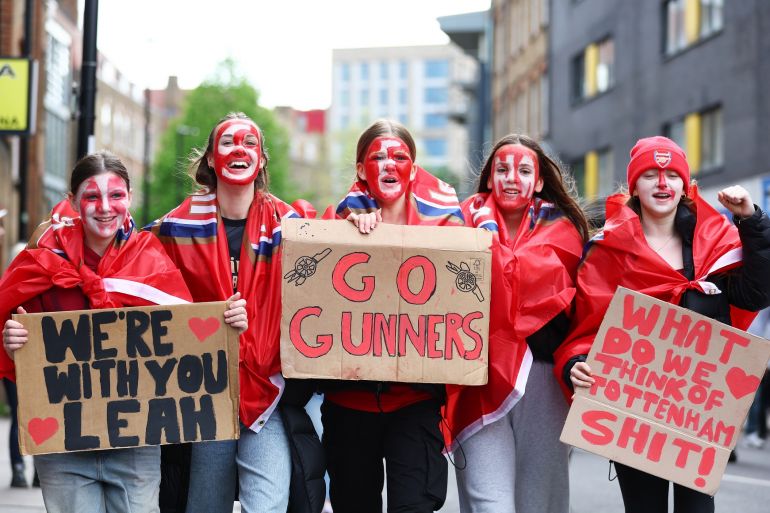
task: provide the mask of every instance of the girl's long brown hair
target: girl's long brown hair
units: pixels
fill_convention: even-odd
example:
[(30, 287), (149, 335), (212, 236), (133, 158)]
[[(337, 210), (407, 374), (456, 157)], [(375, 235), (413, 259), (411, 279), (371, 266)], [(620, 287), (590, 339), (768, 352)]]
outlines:
[(538, 158), (539, 175), (543, 182), (542, 191), (534, 195), (558, 206), (570, 220), (579, 232), (584, 241), (588, 240), (589, 231), (585, 216), (576, 199), (576, 190), (574, 181), (570, 175), (565, 175), (556, 161), (549, 157), (535, 140), (523, 134), (509, 134), (500, 139), (492, 148), (481, 170), (478, 184), (477, 193), (492, 192), (487, 185), (491, 172), (496, 151), (503, 146), (510, 144), (520, 144), (534, 151)]

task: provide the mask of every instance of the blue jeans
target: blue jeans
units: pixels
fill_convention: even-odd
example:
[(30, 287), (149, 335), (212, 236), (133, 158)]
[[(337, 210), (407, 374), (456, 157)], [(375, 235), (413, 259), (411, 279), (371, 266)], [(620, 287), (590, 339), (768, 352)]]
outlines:
[(97, 513), (155, 513), (159, 512), (158, 497), (160, 481), (160, 447), (154, 446), (133, 448), (77, 452), (34, 456), (34, 461), (39, 477), (45, 506), (48, 513), (92, 512)]
[(279, 411), (276, 409), (258, 433), (242, 425), (239, 440), (234, 440), (194, 443), (192, 449), (189, 489), (186, 513), (231, 513), (235, 496), (236, 470), (240, 494), (239, 498), (242, 513), (285, 513), (288, 505), (291, 470), (291, 459), (290, 448)]

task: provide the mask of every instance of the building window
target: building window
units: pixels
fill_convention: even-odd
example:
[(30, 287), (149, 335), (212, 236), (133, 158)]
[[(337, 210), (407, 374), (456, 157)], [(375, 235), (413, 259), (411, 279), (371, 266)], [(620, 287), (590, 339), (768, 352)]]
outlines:
[(425, 89), (425, 103), (432, 104), (446, 104), (448, 100), (448, 89), (444, 87), (429, 87)]
[(364, 62), (360, 64), (360, 77), (362, 81), (368, 81), (370, 76), (369, 71), (369, 63), (365, 62)]
[(340, 103), (342, 108), (348, 108), (350, 103), (350, 96), (349, 92), (346, 88), (345, 90), (341, 90), (339, 93), (340, 99)]
[(692, 174), (696, 175), (703, 171), (721, 167), (724, 163), (723, 144), (723, 124), (721, 107), (698, 112), (693, 112), (669, 123), (664, 126), (664, 134), (684, 149)]
[(401, 123), (403, 125), (408, 125), (408, 114), (406, 113), (400, 113), (398, 117), (399, 123)]
[(614, 162), (614, 157), (611, 147), (587, 152), (583, 158), (572, 163), (572, 171), (578, 190), (580, 196), (589, 200), (609, 195), (613, 193), (615, 189)]
[(573, 60), (572, 65), (573, 87), (572, 85), (574, 99), (579, 100), (587, 99), (609, 90), (614, 85), (614, 42), (612, 38), (606, 38), (596, 43), (590, 44), (578, 55)]
[(720, 107), (701, 113), (701, 169), (706, 170), (720, 167), (724, 164), (723, 155), (723, 148), (722, 111)]
[(349, 63), (345, 62), (340, 64), (340, 68), (341, 78), (342, 81), (346, 82), (350, 80), (350, 67)]
[(427, 60), (425, 63), (425, 78), (447, 78), (449, 75), (449, 60)]
[(447, 154), (447, 139), (431, 138), (425, 138), (424, 143), (425, 151), (427, 156), (433, 158), (445, 158)]
[(702, 39), (720, 31), (723, 26), (723, 8), (724, 0), (668, 0), (665, 4), (664, 12), (666, 27), (665, 54), (670, 55), (675, 54)]
[(408, 79), (408, 62), (406, 61), (400, 61), (399, 64), (399, 78), (402, 79)]
[(383, 60), (380, 64), (380, 78), (384, 80), (387, 80), (389, 75), (389, 63)]
[(349, 117), (347, 114), (343, 114), (341, 115), (340, 116), (340, 129), (344, 129), (348, 128), (350, 122), (349, 121)]
[(399, 90), (399, 104), (402, 105), (406, 105), (408, 102), (408, 95), (407, 90), (406, 88), (402, 88), (400, 89)]
[(379, 94), (379, 101), (380, 105), (387, 105), (389, 101), (389, 93), (387, 89), (380, 89)]
[(71, 91), (70, 64), (70, 47), (49, 34), (48, 37), (48, 45), (46, 55), (46, 97), (47, 103), (55, 105), (58, 108), (68, 109)]
[(370, 97), (368, 89), (362, 89), (360, 92), (360, 105), (366, 107), (364, 106), (368, 106)]
[(425, 118), (424, 122), (425, 128), (445, 128), (448, 124), (448, 118), (446, 114), (430, 113), (425, 115)]

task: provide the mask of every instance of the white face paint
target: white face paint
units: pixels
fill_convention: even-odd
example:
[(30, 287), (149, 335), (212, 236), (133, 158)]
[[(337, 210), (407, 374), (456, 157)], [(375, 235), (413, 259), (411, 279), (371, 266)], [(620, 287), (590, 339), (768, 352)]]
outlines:
[(255, 124), (247, 120), (235, 119), (223, 122), (217, 131), (213, 158), (215, 171), (220, 179), (234, 185), (244, 185), (249, 184), (255, 180), (261, 165), (259, 132)]
[(495, 154), (492, 167), (487, 183), (487, 187), (492, 190), (497, 205), (505, 212), (518, 212), (527, 207), (535, 192), (542, 191), (543, 182), (539, 176), (539, 172), (536, 155), (533, 150), (519, 144), (508, 144), (499, 148)]

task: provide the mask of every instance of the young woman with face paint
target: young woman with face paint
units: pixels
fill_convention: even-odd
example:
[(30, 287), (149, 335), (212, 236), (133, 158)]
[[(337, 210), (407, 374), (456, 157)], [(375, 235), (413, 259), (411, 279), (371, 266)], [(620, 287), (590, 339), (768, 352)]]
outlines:
[(462, 204), (467, 224), (494, 232), (489, 338), (489, 380), (487, 385), (476, 387), (447, 386), (446, 430), (447, 445), (454, 453), (461, 512), (500, 512), (504, 511), (565, 513), (569, 511), (568, 448), (558, 440), (568, 410), (552, 374), (554, 350), (565, 338), (569, 322), (576, 270), (588, 231), (586, 221), (557, 163), (545, 154), (538, 143), (523, 135), (511, 134), (496, 142), (481, 171), (477, 192)]
[[(444, 400), (444, 387), (437, 385), (413, 385), (402, 383), (331, 381), (324, 386), (325, 398), (322, 408), (323, 440), (330, 479), (330, 498), (335, 513), (382, 511), (382, 491), (384, 483), (383, 458), (387, 469), (387, 493), (388, 511), (431, 512), (440, 508), (446, 496), (447, 468), (439, 426), (441, 405)], [(416, 154), (414, 142), (408, 130), (396, 122), (379, 120), (366, 129), (358, 140), (356, 159), (356, 179), (348, 194), (336, 208), (336, 217), (352, 221), (362, 233), (369, 233), (381, 222), (406, 225), (460, 226), (464, 221), (454, 189), (414, 164)]]
[[(732, 224), (699, 196), (696, 185), (690, 183), (690, 172), (684, 151), (672, 141), (664, 137), (652, 137), (639, 140), (632, 150), (627, 172), (628, 194), (622, 193), (607, 198), (605, 228), (587, 244), (578, 276), (575, 314), (570, 335), (556, 355), (556, 374), (562, 382), (565, 394), (571, 396), (574, 387), (590, 387), (595, 380), (585, 360), (616, 288), (622, 286), (683, 307), (744, 330), (748, 327), (756, 312), (770, 305), (770, 221), (765, 213), (754, 205), (747, 191), (741, 186), (728, 187), (718, 193), (718, 200), (732, 216)], [(669, 482), (638, 470), (615, 463), (626, 512), (665, 513), (668, 507)], [(675, 513), (707, 513), (715, 511), (713, 497), (674, 483)]]
[[(186, 303), (192, 299), (182, 277), (154, 236), (136, 230), (130, 215), (131, 193), (128, 173), (119, 159), (108, 152), (99, 152), (85, 157), (76, 164), (72, 173), (68, 198), (53, 209), (52, 219), (38, 227), (27, 247), (12, 262), (0, 283), (0, 315), (6, 320), (3, 332), (4, 352), (0, 353), (0, 377), (14, 377), (13, 354), (28, 342), (28, 332), (21, 323), (8, 319), (11, 312), (45, 312)], [(160, 447), (133, 448), (41, 455), (34, 458), (47, 511), (54, 512), (90, 511), (100, 504), (106, 512), (156, 512), (158, 488), (160, 483)], [(233, 303), (225, 318), (239, 328), (246, 329), (245, 309)]]
[(281, 218), (300, 216), (294, 209), (268, 192), (268, 157), (262, 132), (254, 122), (242, 113), (230, 113), (210, 131), (206, 148), (193, 162), (191, 167), (200, 190), (151, 226), (184, 276), (195, 301), (214, 301), (239, 297), (245, 298), (250, 329), (240, 339), (240, 420), (242, 424), (240, 440), (195, 443), (189, 456), (179, 447), (164, 449), (164, 468), (169, 486), (161, 488), (161, 509), (171, 511), (195, 512), (215, 513), (232, 511), (237, 483), (243, 512), (285, 513), (289, 499), (289, 486), (292, 469), (290, 443), (284, 428), (285, 416), (279, 405), (285, 385), (280, 369), (279, 351), (281, 274), (280, 263)]

